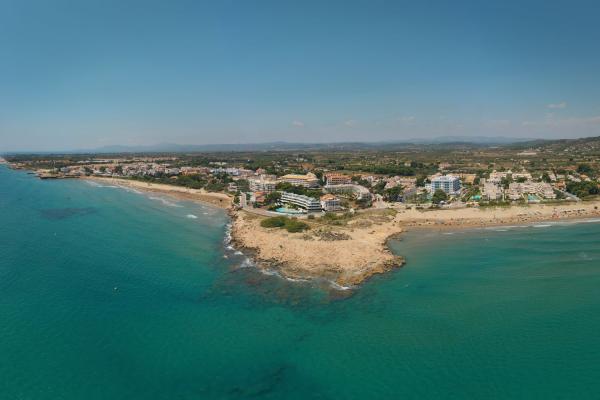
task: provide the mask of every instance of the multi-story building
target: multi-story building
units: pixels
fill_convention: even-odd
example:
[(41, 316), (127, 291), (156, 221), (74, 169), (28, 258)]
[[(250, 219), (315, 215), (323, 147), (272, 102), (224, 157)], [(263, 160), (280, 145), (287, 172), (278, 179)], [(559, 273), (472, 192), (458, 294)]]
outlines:
[(208, 174), (210, 171), (210, 169), (205, 167), (181, 167), (180, 170), (182, 175), (191, 175)]
[(547, 199), (555, 199), (556, 197), (554, 190), (550, 184), (543, 182), (539, 182), (525, 181), (527, 182), (520, 183), (514, 182), (509, 184), (508, 195), (510, 200), (520, 200), (525, 195), (536, 195), (542, 198)]
[(240, 174), (240, 169), (236, 168), (214, 168), (216, 169), (211, 169), (210, 172), (214, 174), (225, 174), (233, 176), (239, 176)]
[(450, 195), (456, 195), (460, 193), (461, 185), (460, 179), (458, 177), (451, 175), (443, 175), (432, 178), (430, 187), (433, 194), (436, 190), (441, 190)]
[(492, 182), (486, 181), (483, 184), (482, 196), (486, 199), (492, 201), (499, 200), (502, 198), (503, 194), (503, 189), (497, 184)]
[(285, 204), (292, 204), (304, 209), (308, 212), (321, 212), (321, 203), (317, 200), (311, 197), (296, 194), (287, 192), (282, 192), (280, 201)]
[(364, 200), (362, 199), (371, 200), (371, 194), (369, 190), (363, 186), (355, 184), (343, 184), (341, 185), (327, 185), (323, 188), (329, 193), (348, 194), (352, 195), (358, 200)]
[(326, 173), (325, 176), (326, 185), (352, 184), (352, 181), (350, 176), (338, 173)]
[(291, 183), (293, 185), (301, 186), (309, 188), (313, 187), (317, 187), (319, 183), (318, 178), (312, 173), (307, 173), (306, 175), (292, 174), (284, 175), (279, 179), (283, 182)]
[(336, 211), (338, 211), (342, 209), (341, 202), (339, 198), (331, 194), (326, 194), (322, 196), (321, 196), (320, 200), (322, 209), (329, 212)]
[(248, 180), (250, 190), (253, 192), (259, 191), (262, 192), (270, 193), (276, 190), (276, 181), (268, 180), (263, 177), (258, 178), (253, 178)]

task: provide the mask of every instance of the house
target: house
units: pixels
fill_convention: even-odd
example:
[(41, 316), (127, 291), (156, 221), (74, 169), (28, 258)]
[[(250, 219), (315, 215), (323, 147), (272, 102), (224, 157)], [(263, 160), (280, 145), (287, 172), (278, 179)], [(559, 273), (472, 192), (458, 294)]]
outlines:
[(326, 194), (320, 197), (321, 207), (321, 208), (327, 212), (338, 211), (342, 209), (341, 204), (341, 202), (339, 198), (332, 194)]

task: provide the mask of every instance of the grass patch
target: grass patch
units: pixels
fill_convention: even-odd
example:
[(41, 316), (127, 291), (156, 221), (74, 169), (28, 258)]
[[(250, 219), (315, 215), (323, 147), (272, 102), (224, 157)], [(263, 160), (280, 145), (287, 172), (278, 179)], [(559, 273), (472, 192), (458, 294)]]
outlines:
[(310, 228), (309, 225), (295, 218), (291, 218), (280, 216), (273, 217), (267, 218), (261, 221), (260, 225), (265, 228), (281, 228), (286, 230), (291, 233), (301, 232)]

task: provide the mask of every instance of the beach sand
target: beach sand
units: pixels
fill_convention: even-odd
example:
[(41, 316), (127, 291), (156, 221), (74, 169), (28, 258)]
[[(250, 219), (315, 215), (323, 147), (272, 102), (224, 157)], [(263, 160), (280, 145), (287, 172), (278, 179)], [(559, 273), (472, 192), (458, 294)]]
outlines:
[(449, 228), (468, 227), (480, 227), (506, 225), (520, 225), (535, 222), (558, 221), (562, 220), (600, 217), (600, 202), (584, 202), (557, 204), (536, 204), (519, 206), (446, 209), (418, 210), (414, 208), (410, 209), (398, 209), (397, 220), (404, 228), (415, 227)]
[(127, 179), (107, 177), (85, 177), (81, 179), (86, 179), (113, 185), (121, 186), (136, 189), (142, 191), (160, 193), (170, 195), (182, 200), (195, 201), (225, 209), (231, 208), (233, 198), (223, 193), (208, 192), (203, 189), (192, 189), (184, 187), (164, 184), (151, 183)]

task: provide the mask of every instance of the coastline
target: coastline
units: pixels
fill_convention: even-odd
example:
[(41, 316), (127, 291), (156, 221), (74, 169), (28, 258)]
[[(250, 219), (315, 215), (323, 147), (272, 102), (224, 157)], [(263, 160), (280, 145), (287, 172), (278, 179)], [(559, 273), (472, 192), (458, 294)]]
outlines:
[(113, 185), (134, 189), (146, 192), (156, 193), (160, 193), (172, 196), (180, 200), (191, 201), (213, 206), (223, 209), (229, 209), (232, 204), (232, 198), (224, 193), (208, 192), (203, 189), (192, 189), (184, 187), (164, 184), (145, 182), (127, 179), (108, 177), (98, 177), (90, 176), (88, 177), (81, 177), (80, 179), (106, 183)]
[(399, 210), (397, 216), (403, 227), (413, 229), (418, 228), (440, 230), (468, 228), (477, 228), (498, 227), (512, 225), (527, 225), (531, 223), (556, 222), (583, 219), (600, 218), (600, 201), (561, 204), (536, 204), (524, 206), (496, 207), (428, 210), (424, 211), (416, 210)]
[(405, 261), (402, 256), (392, 253), (387, 242), (407, 231), (444, 231), (511, 226), (525, 226), (537, 223), (555, 223), (600, 218), (600, 201), (557, 204), (538, 204), (522, 206), (424, 210), (396, 208), (369, 209), (357, 212), (341, 224), (323, 222), (320, 218), (302, 220), (310, 225), (311, 229), (300, 233), (290, 233), (282, 229), (261, 227), (260, 221), (267, 217), (233, 207), (231, 197), (223, 193), (217, 193), (171, 185), (108, 177), (86, 177), (81, 179), (119, 186), (146, 192), (166, 194), (180, 200), (197, 202), (226, 210), (231, 220), (230, 243), (237, 250), (242, 251), (259, 269), (275, 272), (285, 278), (293, 280), (325, 279), (342, 288), (355, 287), (374, 275), (388, 272), (404, 265)]
[[(286, 278), (295, 279), (306, 279), (325, 278), (343, 287), (358, 285), (376, 274), (384, 273), (405, 265), (404, 257), (391, 253), (387, 241), (409, 231), (443, 231), (500, 227), (505, 226), (526, 226), (531, 224), (567, 222), (600, 218), (600, 202), (558, 205), (545, 205), (515, 206), (507, 208), (468, 208), (464, 209), (423, 211), (417, 210), (399, 210), (392, 216), (393, 210), (385, 209), (359, 212), (345, 227), (329, 226), (313, 222), (310, 230), (303, 233), (289, 233), (281, 229), (260, 227), (260, 221), (263, 217), (240, 210), (230, 212), (232, 223), (231, 237), (233, 245), (253, 259), (258, 268), (273, 269)], [(323, 240), (323, 232), (345, 233), (348, 238), (341, 240)]]
[(393, 217), (379, 214), (365, 214), (363, 218), (356, 218), (351, 226), (333, 227), (313, 222), (310, 230), (299, 233), (289, 233), (279, 228), (264, 228), (260, 226), (261, 217), (241, 210), (233, 211), (229, 212), (232, 219), (231, 242), (234, 247), (250, 257), (256, 264), (258, 268), (275, 271), (286, 278), (295, 280), (326, 279), (343, 288), (356, 286), (374, 275), (384, 273), (400, 267), (405, 263), (403, 257), (393, 254), (387, 245), (389, 239), (402, 233), (402, 229), (394, 222)]
[[(261, 270), (274, 271), (286, 279), (298, 280), (325, 279), (342, 288), (346, 288), (356, 286), (374, 275), (384, 273), (404, 265), (404, 259), (400, 256), (393, 254), (387, 245), (388, 239), (399, 235), (403, 231), (391, 221), (377, 220), (374, 225), (356, 226), (351, 229), (351, 238), (342, 240), (320, 240), (325, 230), (321, 229), (292, 234), (284, 231), (262, 228), (259, 223), (264, 217), (241, 210), (234, 210), (231, 196), (221, 193), (214, 193), (176, 186), (109, 177), (86, 177), (82, 179), (134, 189), (146, 192), (166, 194), (180, 200), (199, 202), (227, 210), (231, 221), (230, 244), (237, 250), (241, 251)], [(317, 232), (309, 239), (305, 236)], [(373, 210), (378, 214), (382, 211)], [(248, 221), (253, 221), (249, 226)]]

